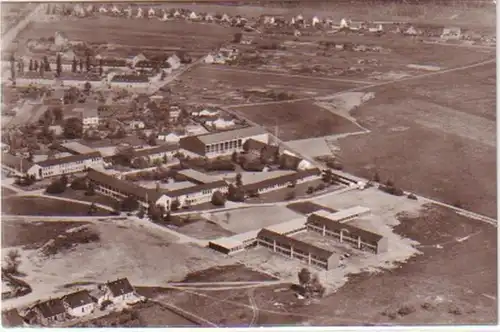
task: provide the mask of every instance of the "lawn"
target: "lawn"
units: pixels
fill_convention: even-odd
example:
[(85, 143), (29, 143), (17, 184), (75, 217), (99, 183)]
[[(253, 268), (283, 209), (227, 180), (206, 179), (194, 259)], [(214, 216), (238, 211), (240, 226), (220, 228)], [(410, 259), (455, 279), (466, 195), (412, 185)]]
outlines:
[(108, 196), (97, 194), (90, 196), (85, 195), (85, 190), (76, 190), (69, 188), (67, 188), (64, 193), (60, 194), (47, 194), (52, 196), (68, 198), (92, 203), (92, 202), (104, 205), (113, 208), (118, 202), (118, 201)]
[(252, 106), (238, 107), (235, 111), (252, 121), (264, 127), (270, 132), (274, 132), (277, 124), (279, 131), (279, 138), (284, 141), (296, 140), (315, 137), (327, 136), (337, 134), (341, 134), (359, 131), (359, 127), (350, 121), (310, 102), (306, 101), (299, 101), (301, 102), (285, 103), (262, 106)]
[(219, 282), (242, 281), (265, 281), (276, 280), (276, 278), (249, 268), (241, 264), (230, 265), (218, 266), (188, 274), (181, 282)]
[[(53, 199), (46, 197), (40, 197), (26, 196), (24, 197), (8, 197), (2, 200), (2, 213), (12, 215), (29, 215), (52, 216), (88, 216), (89, 205)], [(98, 208), (94, 215), (97, 216), (106, 216), (110, 215), (109, 211), (106, 211)]]
[(2, 248), (18, 246), (24, 246), (27, 248), (37, 248), (54, 238), (63, 233), (67, 230), (78, 226), (89, 225), (89, 223), (81, 222), (65, 222), (61, 221), (55, 222), (29, 222), (15, 221), (4, 219), (2, 222)]

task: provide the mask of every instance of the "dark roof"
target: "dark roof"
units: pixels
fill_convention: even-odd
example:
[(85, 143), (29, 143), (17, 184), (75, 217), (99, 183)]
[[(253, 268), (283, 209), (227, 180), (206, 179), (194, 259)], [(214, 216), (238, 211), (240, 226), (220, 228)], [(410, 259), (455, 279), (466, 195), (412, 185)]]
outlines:
[(96, 74), (80, 73), (76, 73), (64, 72), (66, 73), (62, 73), (60, 77), (57, 78), (60, 80), (66, 80), (85, 81), (102, 81), (101, 77)]
[(224, 180), (219, 180), (212, 182), (198, 185), (190, 187), (178, 189), (177, 190), (167, 191), (165, 194), (170, 197), (176, 197), (193, 193), (199, 192), (203, 190), (214, 189), (218, 188), (225, 187), (228, 185)]
[(42, 167), (47, 167), (55, 165), (59, 165), (67, 163), (69, 163), (86, 160), (91, 158), (102, 157), (100, 153), (101, 152), (96, 151), (91, 153), (78, 155), (74, 155), (61, 158), (57, 159), (48, 159), (37, 164)]
[(280, 177), (267, 179), (257, 182), (241, 186), (244, 191), (251, 191), (277, 184), (282, 184), (290, 182), (304, 178), (309, 176), (321, 174), (320, 170), (316, 168), (312, 169), (306, 170), (296, 172), (291, 174), (287, 174)]
[(51, 299), (47, 301), (39, 303), (35, 307), (36, 309), (37, 307), (41, 314), (44, 318), (54, 317), (54, 316), (62, 314), (66, 312), (64, 305), (62, 300), (58, 298), (59, 299)]
[(164, 144), (166, 145), (161, 145), (156, 147), (145, 149), (135, 151), (134, 150), (133, 157), (137, 158), (138, 157), (149, 156), (155, 154), (174, 151), (178, 149), (178, 145), (176, 144)]
[(156, 201), (162, 194), (157, 192), (153, 189), (148, 189), (134, 184), (130, 182), (125, 180), (121, 180), (113, 176), (112, 176), (92, 169), (88, 171), (87, 178), (100, 184), (104, 184), (109, 186), (127, 195), (133, 195), (140, 198), (142, 201), (151, 200)]
[(356, 237), (360, 236), (363, 241), (370, 243), (378, 243), (384, 236), (362, 229), (347, 223), (340, 223), (332, 220), (326, 217), (315, 214), (311, 214), (307, 219), (307, 224), (314, 224), (322, 226), (324, 225), (326, 229), (339, 232), (343, 229), (347, 231), (350, 236)]
[(244, 144), (243, 143), (243, 148), (249, 150), (261, 150), (267, 146), (269, 145), (267, 144), (262, 142), (251, 138), (247, 140), (246, 140)]
[(326, 259), (330, 258), (334, 253), (330, 251), (320, 248), (308, 243), (292, 238), (264, 228), (257, 234), (257, 239), (264, 237), (274, 240), (278, 243), (284, 245), (293, 246), (294, 250), (297, 249), (307, 253), (311, 253), (313, 255), (321, 258)]
[(90, 295), (90, 293), (86, 290), (83, 290), (63, 296), (63, 301), (69, 305), (72, 309), (89, 304), (94, 302)]
[(131, 293), (134, 292), (134, 289), (130, 283), (127, 278), (123, 278), (110, 282), (106, 284), (114, 297), (118, 296)]
[(23, 173), (27, 172), (33, 165), (34, 164), (23, 158), (7, 153), (2, 153), (1, 163), (7, 166), (15, 169)]
[[(248, 127), (236, 129), (214, 133), (208, 133), (195, 136), (198, 140), (206, 144), (218, 143), (222, 141), (227, 141), (235, 139), (244, 138), (257, 135), (266, 134), (266, 131), (260, 127), (252, 126)], [(183, 139), (181, 137), (181, 142)]]
[(3, 311), (2, 314), (2, 322), (1, 322), (3, 327), (15, 327), (22, 326), (24, 323), (23, 319), (20, 315), (17, 309), (9, 309), (11, 310)]

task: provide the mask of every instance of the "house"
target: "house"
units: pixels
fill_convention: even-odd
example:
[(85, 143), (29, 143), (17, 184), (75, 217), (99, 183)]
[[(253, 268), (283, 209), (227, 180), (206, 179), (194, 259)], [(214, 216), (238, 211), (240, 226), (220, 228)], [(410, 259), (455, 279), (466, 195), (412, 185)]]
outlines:
[(119, 179), (116, 177), (98, 171), (94, 169), (90, 169), (87, 174), (87, 180), (94, 186), (95, 192), (118, 200), (122, 200), (128, 197), (134, 197), (143, 207), (148, 207), (150, 203), (154, 203), (156, 205), (163, 205), (168, 211), (170, 201), (163, 198), (163, 194), (159, 193), (154, 190), (145, 188), (128, 181)]
[(270, 145), (253, 139), (250, 139), (245, 142), (243, 146), (243, 150), (247, 153), (254, 156), (254, 157), (259, 158), (265, 163), (275, 163), (279, 158), (279, 147)]
[(204, 58), (203, 62), (209, 64), (213, 64), (215, 62), (215, 58), (213, 54), (209, 54)]
[(205, 126), (210, 127), (217, 130), (222, 130), (231, 128), (237, 125), (236, 124), (234, 120), (234, 119), (227, 120), (219, 118), (219, 119), (212, 121), (207, 121), (205, 122)]
[(115, 303), (129, 300), (133, 300), (135, 297), (135, 291), (133, 287), (127, 278), (122, 278), (114, 281), (108, 282), (104, 285), (106, 292), (105, 298)]
[(159, 133), (157, 137), (157, 140), (159, 140), (171, 143), (177, 143), (180, 141), (180, 137), (178, 136), (174, 133)]
[(156, 14), (154, 9), (152, 8), (151, 7), (148, 11), (148, 17), (151, 18), (155, 16), (155, 14)]
[(137, 63), (147, 60), (146, 56), (144, 54), (140, 53), (132, 58), (131, 63), (133, 67), (136, 67)]
[(405, 35), (412, 36), (416, 36), (420, 33), (412, 26), (409, 27), (405, 30), (404, 30), (403, 34)]
[(69, 42), (69, 40), (67, 36), (62, 32), (57, 31), (55, 34), (54, 43), (55, 45), (59, 47), (63, 47), (67, 45)]
[(1, 323), (4, 328), (15, 327), (26, 327), (27, 324), (25, 323), (23, 318), (20, 315), (17, 309), (13, 309), (7, 310), (2, 312), (2, 319)]
[(95, 310), (96, 304), (90, 295), (89, 291), (85, 290), (81, 290), (64, 296), (62, 299), (64, 305), (69, 315), (76, 317), (81, 317), (87, 315), (91, 313)]
[(145, 123), (143, 121), (137, 120), (132, 120), (129, 124), (129, 128), (133, 130), (140, 129), (144, 129), (145, 127)]
[(178, 18), (182, 16), (180, 12), (177, 10), (175, 10), (174, 14), (173, 12), (173, 17)]
[(190, 187), (178, 189), (166, 192), (165, 195), (169, 197), (171, 202), (175, 200), (179, 201), (179, 207), (189, 207), (195, 205), (206, 203), (210, 202), (212, 198), (214, 192), (218, 191), (224, 194), (228, 192), (228, 184), (223, 180), (217, 180), (215, 181)]
[(59, 322), (63, 322), (66, 318), (66, 309), (63, 302), (60, 298), (55, 299), (50, 299), (46, 301), (37, 304), (28, 310), (29, 313), (33, 313), (29, 317), (29, 324), (39, 324), (47, 326), (52, 323)]
[(383, 28), (382, 24), (369, 24), (368, 27), (368, 31), (372, 33), (379, 33), (383, 32)]
[(269, 135), (266, 131), (259, 127), (254, 127), (249, 127), (221, 132), (204, 134), (195, 136), (184, 137), (180, 139), (180, 148), (189, 154), (200, 156), (214, 157), (231, 154), (236, 151), (242, 151), (243, 145), (248, 139), (252, 138), (267, 144), (269, 141)]
[(270, 249), (276, 254), (298, 260), (308, 265), (316, 266), (328, 270), (338, 267), (340, 262), (340, 254), (327, 250), (279, 233), (268, 229), (262, 229), (257, 236), (258, 245)]
[(174, 54), (168, 58), (167, 61), (171, 68), (175, 70), (176, 69), (178, 69), (181, 65), (181, 61), (179, 57), (175, 54)]
[(86, 105), (85, 107), (76, 109), (74, 110), (81, 112), (81, 118), (84, 130), (91, 128), (95, 128), (99, 126), (99, 118), (98, 111), (96, 105)]
[(340, 22), (340, 29), (348, 29), (349, 27), (348, 21), (344, 18), (342, 18)]
[(227, 237), (223, 237), (213, 240), (209, 241), (208, 248), (212, 249), (227, 255), (232, 255), (242, 251), (257, 244), (257, 236), (260, 230), (261, 229), (257, 229)]
[(188, 18), (189, 16), (189, 19), (193, 20), (197, 20), (198, 18), (198, 17), (194, 11), (193, 11), (189, 14)]
[(60, 144), (57, 144), (56, 147), (59, 151), (65, 152), (69, 152), (70, 154), (77, 155), (87, 154), (96, 152), (96, 150), (86, 145), (82, 144), (78, 142), (73, 141), (71, 142), (64, 143)]
[(321, 22), (317, 16), (314, 16), (312, 19), (312, 25), (313, 27), (319, 24), (320, 22), (321, 24)]
[(61, 53), (61, 59), (67, 61), (71, 61), (76, 58), (76, 55), (74, 51), (70, 49), (66, 51)]
[(107, 13), (108, 11), (104, 5), (102, 5), (99, 9), (99, 13)]
[(292, 154), (285, 150), (281, 155), (279, 161), (281, 169), (297, 170), (299, 166), (303, 159)]
[(111, 12), (115, 15), (117, 15), (121, 14), (121, 11), (118, 9), (116, 5), (113, 5), (112, 10), (111, 8)]
[(167, 21), (168, 19), (168, 14), (163, 8), (162, 12), (162, 16), (160, 20), (163, 21)]
[(462, 35), (461, 30), (459, 27), (446, 27), (448, 28), (443, 28), (443, 31), (441, 35), (441, 39), (450, 40), (460, 40)]
[(27, 159), (13, 155), (9, 153), (3, 152), (2, 155), (1, 162), (2, 170), (12, 175), (21, 177), (28, 176), (33, 176), (36, 178), (40, 178), (39, 173), (41, 171), (41, 167), (39, 165), (29, 162)]
[(132, 157), (132, 161), (137, 158), (146, 158), (149, 162), (162, 161), (166, 159), (168, 160), (172, 159), (178, 150), (178, 144), (165, 144), (156, 147), (145, 149), (138, 150), (134, 151)]
[(91, 153), (77, 155), (73, 155), (56, 159), (49, 159), (36, 163), (39, 167), (36, 176), (37, 179), (74, 173), (81, 172), (93, 167), (103, 167), (104, 161), (100, 153), (96, 151)]
[(205, 21), (209, 22), (213, 22), (214, 20), (214, 19), (213, 15), (207, 13), (204, 18)]
[(138, 7), (138, 12), (137, 10), (136, 18), (142, 18), (143, 16), (143, 9), (140, 7)]
[(221, 18), (220, 21), (223, 22), (230, 23), (231, 21), (229, 16), (225, 13), (224, 13)]
[(345, 242), (354, 247), (360, 250), (368, 251), (377, 254), (387, 252), (388, 248), (388, 239), (381, 235), (358, 227), (350, 224), (349, 221), (356, 217), (366, 213), (366, 208), (357, 207), (343, 212), (332, 213), (323, 210), (317, 211), (309, 215), (306, 224), (308, 231), (312, 231), (322, 235), (338, 239), (341, 243)]

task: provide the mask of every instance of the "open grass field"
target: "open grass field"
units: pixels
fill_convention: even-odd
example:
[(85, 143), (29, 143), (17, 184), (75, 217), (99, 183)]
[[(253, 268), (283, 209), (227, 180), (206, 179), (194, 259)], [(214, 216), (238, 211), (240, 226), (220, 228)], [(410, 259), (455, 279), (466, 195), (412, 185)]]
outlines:
[[(177, 47), (187, 49), (204, 49), (208, 50), (232, 39), (235, 30), (213, 24), (197, 24), (183, 21), (175, 22), (163, 22), (156, 20), (147, 20), (118, 18), (98, 16), (84, 19), (67, 19), (33, 23), (19, 35), (18, 40), (23, 41), (28, 39), (54, 36), (57, 31), (64, 32), (70, 40), (80, 40), (88, 43), (101, 44), (113, 43), (112, 44), (136, 47), (141, 46), (170, 47)], [(98, 29), (99, 33), (89, 33)]]
[[(2, 200), (2, 214), (19, 215), (29, 215), (52, 216), (87, 216), (89, 209), (88, 205), (65, 201), (58, 200), (45, 197), (28, 197), (8, 197)], [(111, 214), (107, 211), (97, 208), (97, 211), (93, 214), (96, 216), (106, 216)]]
[[(432, 207), (419, 217), (402, 217), (402, 223), (396, 227), (396, 232), (422, 243), (418, 248), (424, 254), (416, 256), (399, 268), (375, 275), (367, 273), (351, 277), (348, 283), (332, 295), (315, 304), (300, 310), (304, 313), (321, 316), (329, 314), (331, 318), (311, 319), (310, 324), (327, 325), (342, 324), (342, 318), (361, 319), (368, 323), (421, 324), (496, 324), (496, 300), (497, 288), (496, 277), (497, 265), (496, 244), (496, 229), (491, 226), (459, 216), (447, 209)], [(397, 311), (405, 306), (410, 307), (410, 314), (398, 316)], [(460, 242), (456, 239), (471, 236)], [(371, 301), (363, 301), (368, 297)], [(436, 248), (437, 243), (442, 247)]]
[[(412, 83), (415, 93), (404, 85), (401, 89), (394, 86), (376, 89), (375, 98), (356, 109), (353, 113), (358, 122), (370, 130), (369, 134), (338, 139), (339, 154), (346, 171), (366, 177), (371, 178), (376, 169), (383, 181), (390, 179), (403, 188), (451, 204), (458, 204), (467, 209), (493, 217), (496, 216), (496, 134), (494, 93), (491, 78), (493, 68), (489, 66), (490, 70), (471, 71), (473, 78), (471, 86), (481, 72), (485, 80), (481, 84), (482, 90), (472, 86), (470, 92), (464, 93), (469, 85), (466, 73), (451, 75), (446, 82), (447, 74), (440, 77), (443, 94), (436, 92), (437, 85), (432, 80), (428, 82)], [(460, 103), (452, 99), (462, 92)], [(476, 99), (480, 99), (476, 107), (473, 106)], [(437, 102), (431, 96), (436, 95)]]
[(266, 128), (269, 132), (274, 132), (275, 125), (279, 125), (279, 138), (284, 141), (295, 140), (333, 135), (359, 131), (359, 127), (350, 121), (310, 102), (306, 101), (259, 106), (247, 106), (236, 109), (238, 113)]
[(90, 224), (83, 222), (29, 222), (15, 221), (4, 219), (2, 222), (2, 239), (1, 244), (3, 248), (18, 246), (23, 246), (27, 249), (32, 248), (37, 248), (52, 239), (63, 233), (67, 230), (72, 228)]

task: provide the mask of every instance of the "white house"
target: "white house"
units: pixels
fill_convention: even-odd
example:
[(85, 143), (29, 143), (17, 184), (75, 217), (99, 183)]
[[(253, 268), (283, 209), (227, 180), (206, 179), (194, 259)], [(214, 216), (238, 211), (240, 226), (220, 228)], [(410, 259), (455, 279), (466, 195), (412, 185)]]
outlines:
[(312, 26), (315, 26), (320, 23), (320, 21), (318, 17), (316, 16), (315, 15), (312, 19)]
[(342, 18), (340, 24), (340, 29), (349, 28), (349, 26), (348, 21), (344, 18)]
[(166, 141), (164, 142), (171, 143), (177, 143), (180, 141), (180, 137), (173, 133), (161, 133), (157, 135), (157, 140)]
[(173, 17), (177, 18), (181, 17), (181, 15), (179, 11), (177, 10), (176, 9), (173, 15)]
[(167, 21), (168, 19), (168, 13), (164, 10), (163, 9), (163, 14), (161, 19), (159, 20), (163, 21)]
[(378, 24), (374, 27), (369, 27), (369, 32), (374, 32), (374, 33), (378, 32), (382, 32), (383, 31), (383, 27), (382, 24)]
[(212, 198), (214, 192), (218, 191), (223, 194), (227, 193), (228, 189), (228, 184), (223, 180), (217, 180), (210, 183), (202, 184), (195, 186), (169, 191), (165, 194), (165, 199), (170, 200), (170, 204), (176, 200), (179, 202), (179, 207), (190, 206), (206, 203), (210, 202)]
[(461, 39), (461, 34), (462, 36), (461, 29), (458, 27), (447, 27), (449, 28), (444, 28), (442, 34), (441, 33), (441, 38), (447, 40), (457, 40)]
[(62, 32), (57, 31), (55, 34), (54, 42), (56, 46), (61, 47), (62, 47), (68, 44), (69, 40), (66, 35)]
[(197, 14), (193, 11), (192, 11), (189, 16), (189, 19), (193, 20), (197, 20), (198, 18)]
[(66, 174), (81, 172), (93, 167), (102, 167), (104, 164), (104, 160), (99, 152), (93, 152), (93, 153), (74, 155), (56, 159), (49, 159), (37, 163), (38, 169), (38, 173), (35, 178), (39, 179)]
[(218, 119), (214, 121), (206, 121), (205, 124), (206, 126), (210, 126), (215, 128), (216, 129), (226, 129), (234, 127), (236, 125), (235, 121), (231, 119), (231, 120)]
[(220, 21), (223, 22), (231, 23), (229, 22), (231, 21), (229, 16), (228, 16), (225, 12), (222, 16)]
[(105, 299), (113, 302), (114, 303), (125, 302), (134, 300), (136, 298), (134, 289), (127, 278), (122, 278), (114, 281), (108, 282), (104, 285), (105, 289)]
[(106, 13), (108, 12), (107, 8), (103, 5), (99, 8), (99, 13)]
[(204, 18), (204, 20), (208, 22), (212, 22), (214, 21), (214, 17), (210, 14), (207, 13)]
[(204, 58), (203, 62), (209, 64), (213, 64), (215, 61), (215, 57), (213, 56), (215, 55), (209, 54)]
[(156, 14), (154, 9), (152, 8), (151, 7), (148, 11), (148, 17), (150, 18), (154, 16), (156, 15), (154, 14)]
[(136, 17), (137, 18), (142, 18), (143, 16), (143, 11), (141, 7), (138, 7), (138, 11)]
[(71, 294), (65, 295), (62, 299), (64, 305), (68, 314), (74, 317), (80, 317), (88, 315), (92, 313), (96, 309), (96, 304), (92, 298), (91, 299), (90, 293), (86, 290), (82, 290)]
[(181, 66), (181, 62), (179, 57), (175, 54), (174, 54), (168, 58), (167, 61), (172, 69), (177, 69)]
[(89, 105), (83, 108), (79, 108), (75, 109), (76, 112), (80, 112), (81, 114), (81, 118), (84, 130), (91, 128), (95, 128), (99, 126), (99, 117), (97, 107), (94, 107)]
[(145, 127), (145, 123), (143, 121), (137, 120), (132, 120), (129, 124), (129, 128), (133, 130), (138, 129), (144, 129)]
[(124, 12), (127, 16), (128, 17), (130, 18), (132, 15), (132, 9), (130, 5), (128, 8), (124, 10)]
[(403, 32), (405, 33), (403, 34), (411, 36), (415, 36), (419, 34), (417, 30), (412, 26), (411, 26)]

